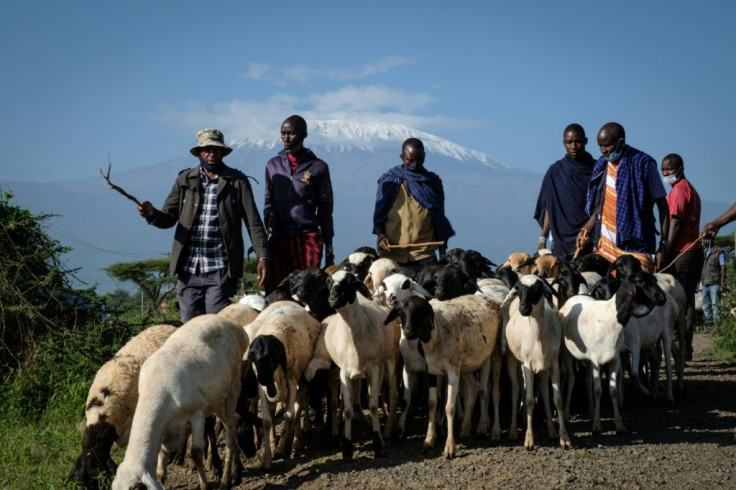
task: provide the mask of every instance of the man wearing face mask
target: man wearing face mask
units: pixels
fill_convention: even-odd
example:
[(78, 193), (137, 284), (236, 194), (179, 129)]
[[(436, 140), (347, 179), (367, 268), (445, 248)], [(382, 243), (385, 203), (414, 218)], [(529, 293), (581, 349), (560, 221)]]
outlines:
[(183, 323), (201, 314), (218, 312), (231, 302), (230, 298), (237, 293), (238, 279), (243, 275), (244, 250), (241, 222), (245, 224), (256, 253), (258, 279), (261, 284), (267, 279), (268, 257), (266, 233), (254, 200), (249, 180), (243, 173), (228, 166), (223, 161), (223, 157), (231, 153), (232, 149), (224, 144), (224, 135), (218, 129), (203, 129), (196, 134), (197, 144), (189, 152), (199, 159), (199, 165), (180, 172), (161, 210), (155, 209), (148, 200), (138, 206), (139, 213), (150, 224), (160, 228), (169, 228), (177, 225), (171, 254), (170, 273), (177, 275), (177, 294)]
[(273, 260), (270, 279), (265, 292), (270, 293), (292, 270), (320, 267), (324, 247), (326, 267), (334, 263), (333, 240), (333, 193), (328, 165), (309, 149), (304, 147), (304, 140), (308, 136), (306, 120), (298, 115), (292, 115), (282, 122), (280, 133), (284, 148), (279, 154), (267, 162), (265, 176), (265, 198), (264, 213), (266, 225), (271, 231), (269, 246), (270, 255), (279, 260)]
[[(632, 254), (641, 264), (644, 269), (651, 272), (664, 266), (664, 261), (669, 249), (669, 214), (666, 198), (666, 193), (659, 176), (656, 161), (649, 155), (626, 144), (624, 128), (619, 123), (609, 122), (600, 129), (597, 139), (602, 155), (595, 164), (587, 194), (586, 211), (591, 217), (577, 235), (577, 246), (582, 247), (591, 242), (595, 245), (594, 252), (611, 261), (624, 254)], [(656, 223), (653, 212), (654, 204), (658, 207), (662, 237), (658, 247), (656, 244)], [(656, 253), (656, 261), (653, 265), (650, 255)]]
[(693, 318), (695, 303), (695, 293), (698, 285), (703, 264), (703, 251), (699, 236), (701, 202), (698, 193), (685, 176), (683, 159), (680, 155), (673, 153), (664, 157), (661, 164), (661, 170), (665, 182), (671, 186), (671, 190), (667, 197), (667, 201), (670, 217), (670, 222), (668, 240), (670, 244), (666, 263), (673, 261), (667, 272), (672, 274), (680, 281), (684, 288), (688, 299), (688, 309), (686, 315), (686, 328), (685, 343), (687, 352), (685, 360), (692, 360)]
[[(381, 257), (390, 258), (402, 265), (423, 267), (437, 261), (436, 250), (443, 256), (446, 250), (447, 242), (455, 233), (445, 214), (445, 198), (442, 181), (439, 176), (424, 167), (425, 155), (423, 143), (418, 138), (410, 138), (404, 141), (400, 157), (403, 163), (390, 169), (379, 179), (373, 221), (373, 233), (377, 235), (377, 244)], [(441, 245), (420, 245), (432, 242), (442, 242)], [(403, 247), (392, 247), (399, 244)]]

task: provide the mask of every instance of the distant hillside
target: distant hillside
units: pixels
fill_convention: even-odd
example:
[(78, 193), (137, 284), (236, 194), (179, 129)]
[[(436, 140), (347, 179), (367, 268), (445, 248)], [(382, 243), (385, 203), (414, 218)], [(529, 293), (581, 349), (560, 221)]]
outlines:
[[(442, 176), (446, 195), (446, 211), (458, 235), (449, 241), (451, 247), (474, 248), (498, 263), (514, 250), (534, 251), (540, 229), (532, 217), (542, 175), (513, 167), (435, 136), (398, 125), (344, 123), (337, 121), (310, 122), (306, 145), (329, 164), (335, 196), (335, 252), (338, 260), (363, 244), (375, 246), (375, 237), (371, 234), (373, 210), (377, 178), (390, 167), (398, 164), (401, 144), (407, 137), (416, 136), (424, 141), (427, 152), (426, 167)], [(130, 284), (115, 284), (101, 269), (115, 263), (168, 255), (173, 237), (173, 230), (160, 230), (148, 225), (138, 215), (134, 204), (110, 189), (100, 176), (88, 179), (54, 183), (0, 182), (0, 186), (15, 193), (14, 202), (36, 212), (52, 213), (59, 216), (50, 220), (50, 234), (75, 250), (67, 255), (67, 267), (82, 268), (76, 276), (87, 285), (98, 284), (98, 291), (105, 292), (121, 287), (132, 288)], [(150, 200), (157, 207), (163, 203), (178, 172), (197, 163), (184, 149), (179, 157), (160, 164), (118, 173), (112, 168), (112, 180), (142, 200)], [(262, 209), (265, 163), (283, 147), (277, 138), (271, 141), (240, 139), (230, 143), (234, 150), (224, 161), (258, 180), (253, 184), (257, 205)], [(708, 221), (727, 209), (728, 204), (703, 202), (703, 219)]]

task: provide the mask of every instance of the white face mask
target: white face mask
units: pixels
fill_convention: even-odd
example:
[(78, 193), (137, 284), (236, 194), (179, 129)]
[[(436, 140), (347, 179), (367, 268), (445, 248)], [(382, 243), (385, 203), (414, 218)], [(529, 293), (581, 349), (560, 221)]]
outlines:
[(664, 176), (663, 180), (668, 184), (672, 186), (678, 179), (677, 175), (675, 174), (669, 174), (671, 175)]

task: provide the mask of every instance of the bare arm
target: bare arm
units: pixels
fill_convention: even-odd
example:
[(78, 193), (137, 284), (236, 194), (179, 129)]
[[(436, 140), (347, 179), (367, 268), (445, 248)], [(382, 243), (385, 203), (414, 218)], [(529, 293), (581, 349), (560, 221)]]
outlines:
[(736, 203), (734, 203), (729, 209), (720, 216), (713, 221), (706, 224), (701, 231), (701, 235), (705, 234), (708, 237), (712, 237), (716, 235), (721, 227), (735, 220), (736, 218)]
[(549, 234), (550, 229), (549, 222), (549, 214), (546, 209), (544, 212), (543, 224), (541, 234), (538, 241), (538, 245), (537, 250), (542, 250), (540, 249), (546, 248), (546, 244), (547, 238)]
[(663, 197), (656, 200), (655, 203), (659, 212), (659, 217), (662, 236), (662, 239), (656, 253), (656, 257), (655, 270), (659, 270), (665, 265), (664, 260), (667, 255), (669, 248), (669, 242), (667, 241), (670, 233), (669, 208), (667, 204), (666, 198)]

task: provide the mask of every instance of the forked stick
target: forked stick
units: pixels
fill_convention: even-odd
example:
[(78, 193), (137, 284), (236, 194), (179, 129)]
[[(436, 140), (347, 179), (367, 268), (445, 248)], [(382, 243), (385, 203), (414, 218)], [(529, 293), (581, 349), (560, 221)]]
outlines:
[(98, 167), (100, 173), (112, 189), (115, 190), (130, 200), (134, 202), (138, 205), (142, 204), (137, 198), (133, 196), (128, 193), (123, 189), (117, 185), (113, 184), (110, 179), (111, 166), (111, 162), (108, 158), (108, 163), (107, 174), (103, 173), (102, 168)]

